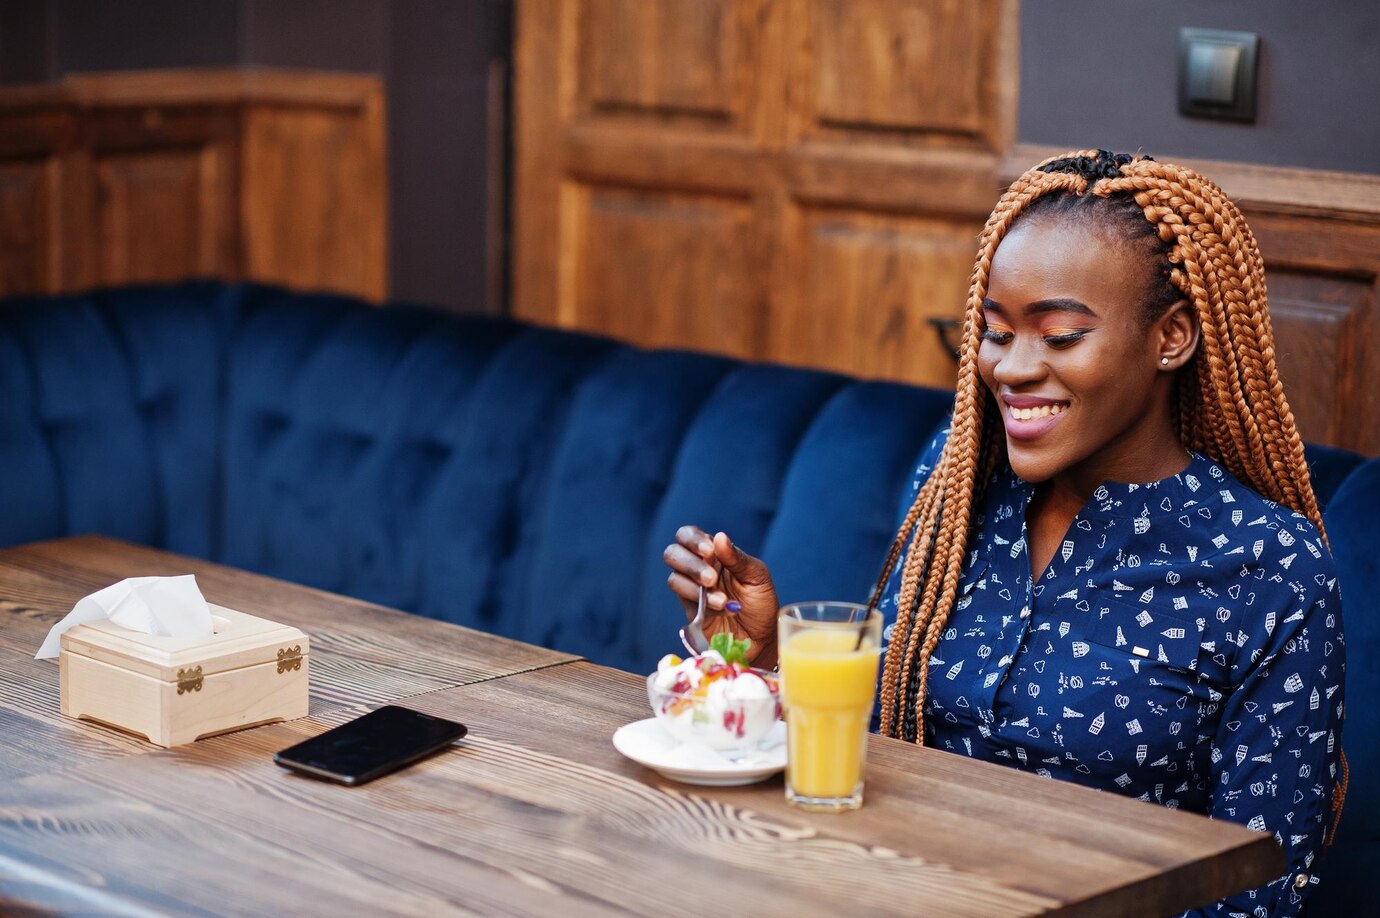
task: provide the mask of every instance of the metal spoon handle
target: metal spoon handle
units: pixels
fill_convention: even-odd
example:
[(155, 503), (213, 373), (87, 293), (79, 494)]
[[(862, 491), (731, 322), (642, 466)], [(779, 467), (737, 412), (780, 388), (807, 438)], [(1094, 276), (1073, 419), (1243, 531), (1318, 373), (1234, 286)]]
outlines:
[(706, 609), (706, 591), (704, 586), (700, 584), (698, 594), (697, 611), (693, 620), (680, 630), (680, 637), (688, 652), (693, 656), (706, 652), (709, 648), (709, 643), (705, 636), (702, 628)]

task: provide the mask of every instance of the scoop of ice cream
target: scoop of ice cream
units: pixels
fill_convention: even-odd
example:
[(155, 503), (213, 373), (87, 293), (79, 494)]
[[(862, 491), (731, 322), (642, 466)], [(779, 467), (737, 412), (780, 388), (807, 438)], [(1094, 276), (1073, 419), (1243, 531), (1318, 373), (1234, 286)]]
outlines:
[(759, 674), (749, 670), (730, 680), (725, 680), (724, 695), (725, 700), (736, 701), (756, 701), (771, 698), (773, 694), (773, 690)]
[(705, 677), (705, 671), (715, 664), (724, 665), (723, 657), (715, 651), (711, 650), (701, 655), (683, 660), (674, 654), (667, 654), (659, 661), (654, 685), (661, 691), (683, 693), (692, 691), (699, 686)]

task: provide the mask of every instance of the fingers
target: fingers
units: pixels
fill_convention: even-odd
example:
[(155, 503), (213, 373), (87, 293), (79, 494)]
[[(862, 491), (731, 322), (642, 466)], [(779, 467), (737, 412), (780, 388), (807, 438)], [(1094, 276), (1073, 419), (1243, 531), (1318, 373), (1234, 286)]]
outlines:
[(693, 605), (698, 602), (698, 584), (681, 574), (673, 572), (668, 576), (667, 584), (671, 591), (680, 599)]
[(741, 611), (740, 602), (730, 599), (723, 578), (723, 569), (736, 565), (735, 577), (741, 584), (770, 584), (770, 577), (762, 563), (738, 550), (723, 531), (712, 538), (699, 526), (685, 525), (676, 530), (676, 541), (663, 551), (663, 561), (674, 571), (668, 578), (668, 587), (684, 602), (697, 603), (699, 585), (709, 588), (706, 594), (706, 605), (710, 610), (734, 613)]
[(697, 526), (687, 525), (679, 528), (676, 534), (676, 542), (702, 558), (709, 559), (714, 555), (714, 546), (711, 537)]
[(694, 582), (710, 587), (716, 586), (719, 581), (719, 570), (717, 565), (710, 563), (680, 544), (671, 544), (664, 550), (663, 559), (667, 566)]
[[(667, 579), (668, 588), (680, 599), (691, 607), (695, 606), (698, 601), (699, 584), (690, 578), (676, 572), (672, 572)], [(706, 592), (706, 606), (710, 609), (717, 611), (724, 611), (727, 604), (727, 596), (721, 591), (714, 590)]]

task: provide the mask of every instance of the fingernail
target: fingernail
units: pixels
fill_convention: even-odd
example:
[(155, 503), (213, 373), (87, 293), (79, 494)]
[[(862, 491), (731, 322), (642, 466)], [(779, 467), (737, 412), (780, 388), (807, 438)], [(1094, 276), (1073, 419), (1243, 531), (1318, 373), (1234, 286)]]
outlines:
[(733, 613), (737, 613), (741, 611), (741, 604), (736, 601), (728, 601), (725, 605), (726, 610)]
[(707, 594), (708, 603), (712, 608), (721, 609), (725, 608), (726, 595), (718, 591), (712, 591)]
[(717, 582), (718, 577), (715, 571), (709, 568), (705, 568), (701, 573), (700, 578), (705, 585), (712, 585)]
[(712, 555), (713, 551), (714, 551), (712, 543), (708, 541), (700, 542), (699, 549), (699, 553), (704, 556)]

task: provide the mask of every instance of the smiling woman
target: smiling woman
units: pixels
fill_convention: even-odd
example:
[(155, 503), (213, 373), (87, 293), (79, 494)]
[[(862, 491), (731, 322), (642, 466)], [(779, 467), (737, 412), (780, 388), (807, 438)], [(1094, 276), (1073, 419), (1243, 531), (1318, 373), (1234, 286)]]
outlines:
[[(1316, 880), (1312, 871), (1345, 793), (1345, 763), (1340, 754), (1344, 647), (1335, 574), (1295, 425), (1277, 375), (1261, 257), (1246, 222), (1216, 186), (1192, 171), (1142, 158), (1091, 150), (1046, 161), (1017, 180), (1000, 200), (984, 229), (969, 291), (952, 425), (931, 446), (914, 477), (914, 494), (871, 597), (887, 621), (879, 729), (893, 736), (1273, 832), (1287, 854), (1288, 872), (1269, 884), (1207, 908), (1202, 914), (1296, 916)], [(727, 539), (687, 525), (666, 553), (672, 591), (687, 599), (701, 582), (712, 585), (711, 608), (740, 603), (737, 616), (712, 615), (705, 628), (751, 635), (760, 666), (775, 657), (775, 592), (768, 571)]]
[(1091, 151), (1047, 161), (1015, 182), (987, 221), (970, 291), (953, 425), (922, 464), (912, 503), (874, 594), (878, 607), (895, 618), (881, 686), (883, 732), (1274, 832), (1289, 856), (1289, 872), (1273, 883), (1214, 906), (1209, 914), (1297, 915), (1314, 880), (1311, 871), (1346, 785), (1340, 751), (1343, 663), (1340, 598), (1295, 425), (1275, 371), (1262, 263), (1248, 226), (1216, 186), (1190, 171), (1144, 158)]

